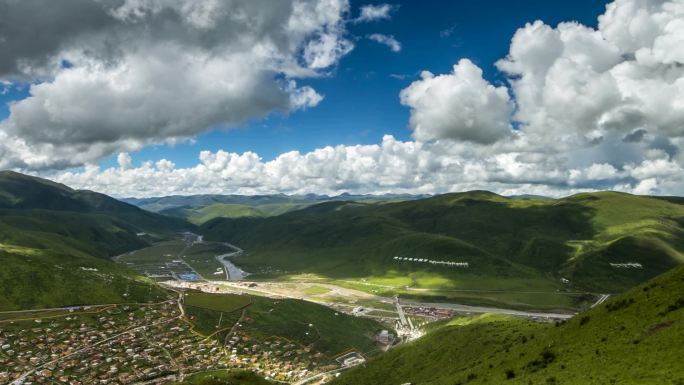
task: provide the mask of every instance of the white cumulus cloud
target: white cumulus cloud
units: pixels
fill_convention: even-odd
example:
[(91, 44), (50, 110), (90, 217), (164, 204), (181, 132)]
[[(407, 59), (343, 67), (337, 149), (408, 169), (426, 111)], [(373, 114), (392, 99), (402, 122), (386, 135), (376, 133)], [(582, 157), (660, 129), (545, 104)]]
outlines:
[(400, 141), (391, 136), (385, 136), (380, 144), (325, 147), (305, 153), (295, 151), (282, 154), (270, 161), (264, 161), (257, 153), (247, 152), (241, 154), (222, 151), (201, 151), (197, 165), (181, 168), (164, 159), (154, 162), (145, 162), (133, 168), (125, 159), (120, 166), (103, 169), (92, 165), (82, 170), (42, 175), (74, 187), (106, 192), (119, 197), (144, 197), (174, 194), (260, 194), (277, 193), (298, 194), (313, 193), (338, 194), (343, 192), (360, 193), (439, 193), (480, 189), (487, 189), (503, 194), (537, 194), (551, 196), (561, 196), (581, 191), (607, 189), (640, 193), (674, 194), (684, 186), (684, 171), (680, 165), (664, 157), (629, 164), (621, 170), (609, 164), (592, 163), (585, 166), (569, 167), (561, 154), (540, 159), (521, 152), (443, 141), (424, 142)]
[(394, 8), (391, 4), (384, 4), (374, 5), (364, 5), (360, 7), (360, 12), (359, 16), (355, 20), (355, 22), (368, 22), (372, 21), (385, 19), (389, 19)]
[(417, 140), (430, 140), (447, 138), (489, 144), (511, 135), (510, 116), (513, 110), (513, 105), (505, 86), (495, 87), (482, 78), (482, 70), (468, 59), (463, 59), (454, 65), (452, 74), (436, 75), (425, 71), (420, 75), (422, 79), (414, 82), (400, 93), (401, 103), (411, 108), (410, 124)]
[(391, 35), (387, 35), (375, 33), (368, 36), (369, 39), (378, 43), (385, 45), (390, 48), (394, 52), (400, 52), (402, 47), (400, 42), (394, 38), (395, 37)]
[(134, 151), (148, 144), (173, 143), (191, 138), (211, 128), (233, 127), (275, 112), (286, 112), (316, 106), (323, 98), (310, 86), (300, 86), (298, 80), (319, 75), (353, 49), (353, 43), (346, 36), (344, 24), (349, 12), (348, 0), (242, 0), (197, 2), (188, 0), (128, 0), (117, 2), (104, 2), (93, 0), (72, 0), (48, 9), (40, 0), (0, 1), (0, 82), (29, 85), (29, 96), (11, 104), (9, 117), (0, 123), (0, 132), (12, 146), (6, 146), (0, 166), (32, 169), (61, 168), (95, 162), (112, 153)]
[[(63, 23), (63, 9), (36, 15), (48, 33), (39, 44), (0, 43), (12, 55), (0, 57), (0, 72), (7, 79), (42, 79), (32, 86), (31, 97), (10, 107), (12, 114), (0, 131), (0, 167), (51, 168), (87, 164), (82, 170), (65, 172), (41, 171), (42, 175), (79, 188), (87, 188), (123, 196), (211, 193), (373, 193), (396, 192), (425, 193), (487, 189), (503, 194), (533, 194), (559, 196), (576, 192), (608, 189), (637, 193), (681, 195), (684, 190), (684, 4), (681, 0), (617, 0), (608, 5), (596, 28), (569, 21), (552, 26), (538, 20), (524, 25), (512, 37), (508, 54), (495, 64), (504, 82), (495, 84), (485, 79), (482, 69), (468, 59), (459, 60), (448, 74), (427, 73), (400, 92), (400, 102), (409, 108), (413, 140), (403, 141), (386, 135), (379, 144), (329, 146), (304, 153), (288, 152), (266, 161), (254, 152), (201, 151), (197, 165), (182, 168), (165, 159), (134, 166), (127, 155), (120, 155), (118, 167), (102, 168), (92, 165), (101, 155), (135, 151), (149, 143), (185, 140), (212, 124), (234, 124), (278, 110), (286, 112), (316, 106), (324, 97), (302, 83), (302, 78), (322, 73), (353, 48), (344, 33), (344, 15), (349, 12), (347, 2), (330, 0), (282, 2), (234, 1), (251, 20), (264, 20), (251, 26), (258, 30), (240, 39), (217, 43), (216, 34), (240, 31), (245, 27), (224, 14), (224, 2), (152, 1), (130, 0), (103, 15), (91, 4), (80, 11), (91, 13), (87, 25)], [(140, 44), (111, 51), (102, 36), (113, 35), (117, 42), (120, 22), (139, 27)], [(180, 68), (197, 69), (196, 60), (207, 64), (209, 70), (190, 78), (175, 78)], [(0, 35), (11, 29), (24, 37), (32, 23), (0, 23)], [(149, 25), (167, 26), (175, 31), (165, 39), (146, 35)], [(369, 8), (367, 20), (383, 18), (391, 13)], [(53, 60), (64, 56), (76, 65), (61, 69)], [(49, 31), (63, 30), (68, 38), (54, 41)], [(175, 13), (176, 24), (162, 18)], [(30, 8), (12, 18), (31, 14)], [(177, 105), (176, 98), (184, 100), (188, 106)], [(172, 60), (168, 67), (157, 63)]]

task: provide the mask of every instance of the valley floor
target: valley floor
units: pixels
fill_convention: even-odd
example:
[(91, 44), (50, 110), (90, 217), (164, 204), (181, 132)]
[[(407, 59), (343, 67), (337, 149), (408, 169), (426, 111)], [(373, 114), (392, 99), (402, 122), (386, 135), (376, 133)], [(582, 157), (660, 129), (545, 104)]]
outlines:
[[(437, 321), (441, 322), (456, 316), (491, 313), (547, 322), (565, 320), (576, 313), (559, 305), (560, 311), (535, 311), (491, 306), (507, 302), (490, 299), (506, 292), (498, 290), (450, 290), (469, 295), (465, 304), (434, 301), (433, 295), (441, 291), (386, 285), (383, 281), (353, 280), (335, 280), (307, 274), (272, 280), (252, 280), (231, 262), (230, 258), (243, 252), (238, 247), (223, 243), (203, 241), (201, 237), (187, 233), (174, 239), (119, 256), (114, 260), (157, 282), (170, 293), (168, 300), (156, 303), (142, 303), (99, 305), (0, 313), (0, 382), (17, 384), (78, 381), (85, 384), (113, 381), (124, 384), (146, 384), (182, 381), (189, 376), (209, 370), (248, 369), (266, 378), (300, 385), (328, 380), (389, 348), (420, 337)], [(426, 294), (425, 298), (403, 298), (412, 292)], [(378, 344), (381, 329), (389, 331)], [(550, 294), (545, 291), (516, 294)], [(597, 303), (608, 297), (597, 297)], [(342, 362), (347, 356), (355, 359)]]

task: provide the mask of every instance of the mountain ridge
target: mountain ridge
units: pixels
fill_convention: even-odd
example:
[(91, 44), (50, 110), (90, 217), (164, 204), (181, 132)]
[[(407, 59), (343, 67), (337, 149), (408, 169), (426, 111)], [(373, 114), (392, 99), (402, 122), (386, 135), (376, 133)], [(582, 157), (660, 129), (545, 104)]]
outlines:
[(129, 293), (131, 298), (146, 299), (161, 296), (159, 289), (153, 289), (130, 270), (111, 261), (110, 257), (149, 245), (149, 240), (166, 234), (194, 228), (182, 220), (151, 213), (102, 194), (85, 190), (76, 190), (48, 180), (12, 172), (0, 172), (0, 254), (4, 265), (0, 272), (0, 309), (9, 310), (113, 302), (126, 300), (125, 293)]
[[(518, 200), (485, 191), (475, 191), (440, 195), (426, 199), (373, 205), (356, 202), (329, 202), (268, 218), (216, 218), (203, 224), (199, 230), (210, 239), (233, 242), (250, 251), (250, 255), (234, 259), (248, 271), (261, 265), (333, 276), (362, 277), (385, 276), (391, 271), (409, 275), (414, 266), (404, 263), (397, 264), (393, 257), (399, 255), (422, 258), (439, 256), (450, 260), (470, 263), (470, 269), (461, 271), (426, 267), (426, 271), (448, 280), (456, 280), (479, 275), (528, 278), (535, 276), (548, 282), (568, 278), (576, 288), (598, 292), (619, 292), (684, 262), (684, 206), (666, 200), (614, 192), (584, 193), (557, 200)], [(641, 262), (641, 269), (619, 270), (609, 263)]]

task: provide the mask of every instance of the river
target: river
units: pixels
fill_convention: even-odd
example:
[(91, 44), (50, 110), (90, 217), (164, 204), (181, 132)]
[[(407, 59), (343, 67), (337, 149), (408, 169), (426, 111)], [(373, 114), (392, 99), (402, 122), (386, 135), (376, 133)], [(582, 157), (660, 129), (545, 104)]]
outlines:
[(232, 281), (238, 281), (243, 279), (250, 274), (241, 269), (231, 262), (229, 258), (239, 255), (244, 251), (236, 246), (226, 243), (226, 246), (233, 248), (235, 251), (231, 253), (222, 254), (215, 257), (217, 261), (223, 265), (227, 280)]

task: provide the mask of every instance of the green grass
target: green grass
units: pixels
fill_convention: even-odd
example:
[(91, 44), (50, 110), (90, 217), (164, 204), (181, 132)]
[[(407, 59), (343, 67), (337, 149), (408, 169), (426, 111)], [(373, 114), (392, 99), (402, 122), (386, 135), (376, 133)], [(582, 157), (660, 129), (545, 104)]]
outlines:
[(158, 243), (142, 249), (136, 250), (123, 256), (119, 260), (120, 262), (144, 265), (151, 264), (157, 264), (171, 261), (179, 258), (179, 254), (186, 248), (186, 242), (181, 239), (176, 239)]
[[(185, 251), (183, 259), (205, 278), (212, 280), (221, 280), (225, 279), (225, 276), (222, 264), (215, 259), (215, 256), (233, 252), (233, 249), (221, 243), (207, 242), (193, 245)], [(215, 274), (218, 270), (222, 274)]]
[(308, 294), (315, 295), (320, 295), (330, 293), (331, 289), (325, 287), (317, 286), (311, 286), (313, 287), (308, 287), (304, 289), (304, 292)]
[(191, 375), (182, 382), (180, 383), (174, 383), (171, 385), (272, 385), (273, 383), (266, 380), (249, 371), (235, 370), (215, 370)]
[(187, 293), (184, 298), (184, 304), (190, 306), (198, 307), (221, 312), (232, 312), (237, 311), (252, 303), (252, 297), (245, 295), (209, 295), (202, 292), (192, 291)]
[(273, 337), (286, 339), (302, 346), (309, 346), (327, 356), (328, 359), (351, 349), (357, 350), (365, 354), (376, 354), (377, 350), (372, 338), (379, 330), (388, 328), (375, 321), (339, 313), (327, 307), (306, 301), (290, 299), (272, 299), (267, 297), (225, 294), (211, 294), (199, 292), (191, 292), (185, 299), (186, 310), (197, 330), (207, 335), (218, 331), (219, 319), (223, 319), (220, 324), (230, 328), (233, 324), (227, 324), (225, 320), (230, 320), (234, 323), (239, 317), (243, 308), (247, 311), (240, 330), (257, 339), (267, 339)]
[[(375, 286), (370, 282), (378, 282), (369, 278), (367, 282), (342, 280), (330, 280), (329, 283), (381, 296), (388, 297), (398, 294), (403, 298), (439, 302), (449, 302), (477, 306), (488, 306), (527, 310), (549, 311), (554, 310), (569, 310), (581, 308), (595, 301), (595, 296), (581, 293), (558, 291), (545, 280), (503, 280), (490, 277), (472, 277), (467, 280), (453, 281), (448, 284), (445, 289), (436, 288), (432, 289), (407, 289), (402, 286), (398, 286), (391, 288)], [(396, 283), (399, 281), (382, 281), (386, 283)], [(489, 289), (478, 290), (482, 287), (489, 287)], [(421, 288), (414, 285), (410, 288)]]
[[(212, 280), (222, 280), (226, 278), (223, 272), (223, 265), (216, 260), (215, 256), (235, 251), (222, 243), (212, 242), (199, 243), (190, 245), (180, 236), (175, 239), (157, 243), (149, 247), (132, 252), (120, 257), (119, 261), (138, 271), (145, 271), (146, 269), (155, 270), (166, 263), (176, 260), (181, 260), (185, 262), (189, 265), (205, 278)], [(215, 274), (218, 270), (222, 274)]]
[(287, 212), (301, 209), (309, 206), (313, 203), (303, 202), (298, 203), (290, 202), (282, 203), (251, 204), (229, 203), (215, 203), (204, 206), (192, 207), (183, 206), (177, 207), (164, 208), (159, 212), (171, 216), (185, 219), (194, 224), (200, 225), (216, 218), (255, 218), (275, 216), (283, 214)]
[(154, 302), (168, 298), (166, 292), (154, 285), (142, 280), (127, 269), (108, 261), (95, 258), (56, 253), (35, 249), (26, 249), (18, 250), (14, 246), (11, 253), (0, 250), (0, 258), (2, 265), (0, 272), (0, 311), (47, 308), (91, 304), (132, 302)]
[(335, 385), (355, 384), (391, 385), (411, 382), (423, 385), (490, 384), (681, 384), (684, 379), (684, 367), (681, 363), (684, 337), (684, 267), (679, 267), (604, 303), (561, 324), (535, 323), (516, 318), (493, 316), (462, 317), (439, 325), (426, 336), (412, 343), (396, 348), (372, 361), (363, 368), (355, 369), (330, 384)]
[(240, 195), (207, 195), (173, 196), (137, 199), (133, 198), (123, 199), (128, 203), (153, 212), (184, 219), (196, 224), (201, 224), (216, 218), (267, 217), (280, 215), (288, 212), (302, 209), (321, 202), (347, 200), (369, 203), (382, 203), (416, 199), (416, 196), (404, 195), (387, 195), (383, 196), (361, 195), (344, 195), (336, 197), (303, 195), (295, 195), (289, 196), (281, 194), (248, 196)]
[(212, 337), (222, 343), (232, 327), (240, 319), (241, 311), (229, 312), (225, 312), (208, 309), (200, 307), (185, 305), (186, 315), (193, 325), (195, 331), (207, 337)]
[(218, 203), (212, 205), (206, 206), (199, 209), (191, 210), (187, 210), (186, 215), (187, 219), (193, 223), (197, 224), (201, 224), (218, 217), (234, 218), (243, 217), (261, 217), (266, 215), (258, 208), (252, 206), (236, 204), (226, 204)]

